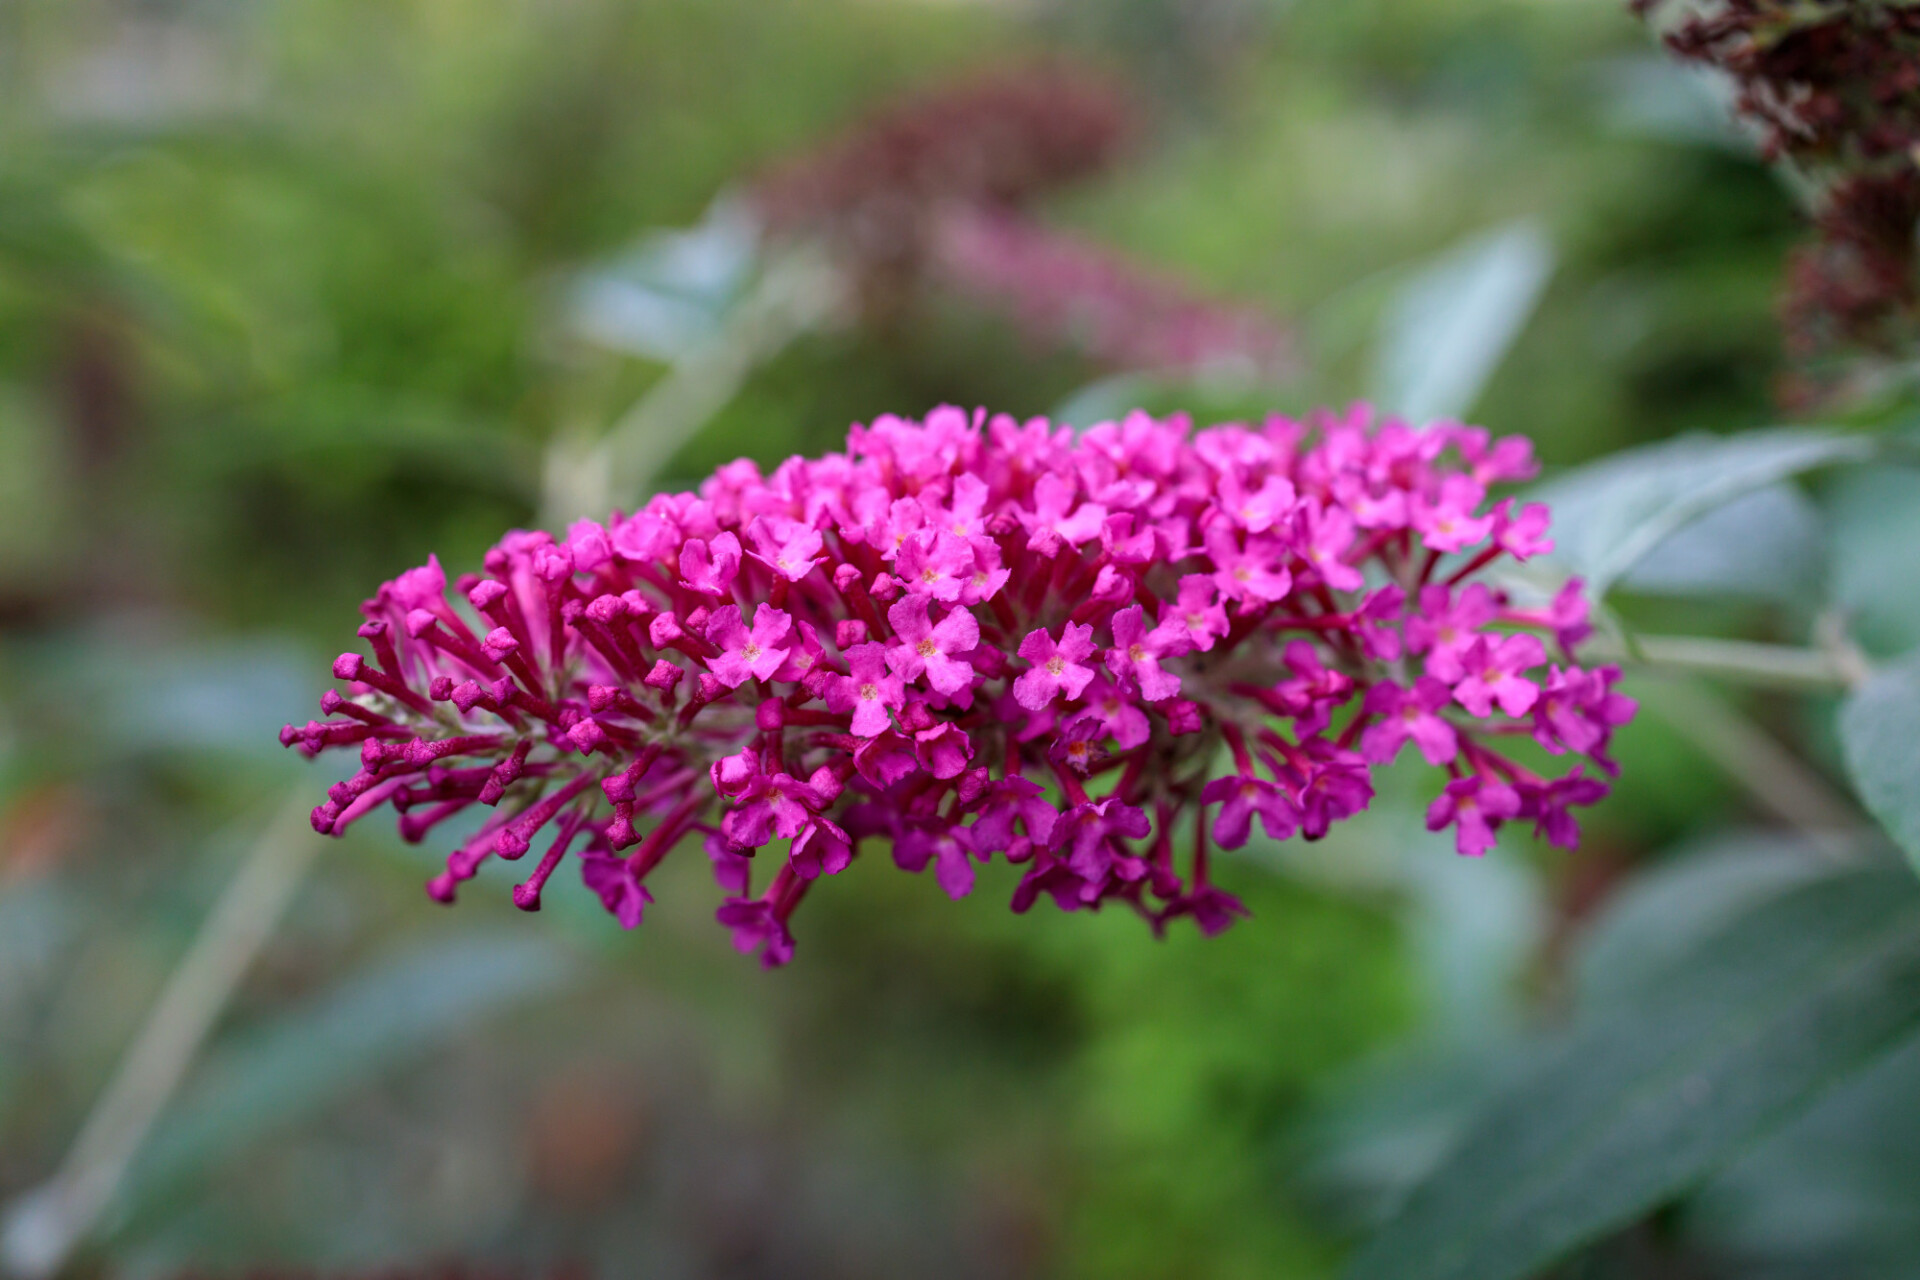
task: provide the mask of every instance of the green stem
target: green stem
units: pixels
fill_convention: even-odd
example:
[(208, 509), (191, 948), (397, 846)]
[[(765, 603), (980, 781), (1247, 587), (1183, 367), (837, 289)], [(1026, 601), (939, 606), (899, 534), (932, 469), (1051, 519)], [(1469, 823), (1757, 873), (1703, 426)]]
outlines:
[(0, 1273), (26, 1280), (44, 1280), (57, 1274), (110, 1207), (128, 1169), (258, 952), (271, 938), (285, 909), (299, 890), (318, 851), (328, 843), (308, 830), (306, 788), (296, 788), (249, 852), (164, 987), (108, 1087), (97, 1102), (59, 1169), (48, 1182), (13, 1199), (0, 1222)]
[(1839, 645), (1823, 649), (1704, 637), (1636, 635), (1626, 641), (1600, 634), (1582, 646), (1582, 656), (1650, 669), (1695, 674), (1765, 687), (1802, 691), (1845, 692), (1857, 686), (1870, 674), (1864, 657), (1849, 646)]

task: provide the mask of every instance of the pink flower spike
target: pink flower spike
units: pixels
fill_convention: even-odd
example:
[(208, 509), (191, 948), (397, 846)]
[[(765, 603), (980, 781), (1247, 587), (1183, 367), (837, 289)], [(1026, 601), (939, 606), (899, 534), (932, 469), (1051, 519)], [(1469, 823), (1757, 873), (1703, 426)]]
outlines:
[(1490, 715), (1495, 702), (1508, 716), (1521, 717), (1532, 708), (1539, 695), (1539, 687), (1520, 673), (1545, 662), (1545, 648), (1536, 636), (1520, 632), (1496, 640), (1485, 635), (1477, 639), (1461, 660), (1467, 673), (1454, 688), (1455, 699), (1473, 715), (1480, 718)]
[(1138, 689), (1146, 702), (1156, 703), (1176, 695), (1180, 688), (1180, 678), (1161, 669), (1156, 645), (1146, 629), (1144, 607), (1135, 605), (1115, 613), (1110, 623), (1116, 644), (1104, 654), (1105, 665), (1124, 689)]
[[(519, 859), (546, 828), (558, 829), (513, 901), (528, 910), (567, 858), (623, 925), (638, 924), (656, 866), (700, 838), (727, 901), (718, 918), (770, 965), (792, 956), (791, 914), (871, 837), (958, 897), (995, 854), (1024, 869), (1010, 905), (1021, 913), (1045, 896), (1069, 912), (1124, 904), (1160, 931), (1185, 916), (1211, 934), (1245, 912), (1209, 883), (1209, 849), (1250, 843), (1257, 819), (1271, 838), (1318, 839), (1371, 804), (1374, 771), (1413, 743), (1448, 774), (1431, 816), (1469, 853), (1484, 852), (1501, 822), (1524, 818), (1556, 845), (1577, 839), (1573, 808), (1604, 795), (1611, 737), (1635, 712), (1612, 667), (1585, 670), (1559, 651), (1589, 630), (1581, 584), (1520, 607), (1480, 573), (1499, 556), (1536, 556), (1547, 547), (1544, 508), (1484, 498), (1485, 487), (1531, 468), (1527, 445), (1453, 422), (1420, 426), (1354, 409), (1207, 428), (1139, 412), (1083, 430), (942, 406), (919, 421), (885, 415), (850, 429), (844, 450), (763, 468), (745, 458), (720, 467), (691, 492), (655, 494), (640, 511), (553, 532), (512, 531), (454, 582), (435, 560), (385, 582), (363, 606), (360, 652), (341, 656), (319, 720), (281, 730), (284, 746), (357, 754), (311, 815), (316, 830), (336, 836), (376, 808), (391, 806), (406, 841), (478, 817), (428, 890), (445, 902), (487, 862)], [(1579, 768), (1554, 781), (1506, 760), (1495, 748), (1530, 732), (1549, 755), (1579, 754)], [(773, 867), (756, 897), (753, 852), (773, 845)]]
[(1369, 689), (1363, 709), (1383, 718), (1362, 732), (1361, 753), (1370, 764), (1390, 764), (1410, 737), (1426, 761), (1437, 767), (1454, 761), (1458, 751), (1457, 730), (1437, 713), (1452, 700), (1452, 692), (1444, 682), (1422, 674), (1408, 691), (1387, 680)]
[(750, 679), (768, 680), (784, 665), (789, 649), (784, 643), (792, 631), (791, 617), (786, 613), (765, 605), (759, 606), (751, 633), (743, 624), (739, 606), (727, 605), (714, 611), (707, 624), (706, 638), (722, 651), (708, 663), (713, 673), (730, 688), (736, 688)]
[(1030, 711), (1041, 711), (1062, 695), (1070, 700), (1078, 697), (1094, 675), (1094, 670), (1081, 664), (1094, 653), (1092, 626), (1069, 622), (1064, 625), (1061, 640), (1056, 644), (1045, 628), (1029, 632), (1020, 645), (1018, 655), (1035, 665), (1014, 681), (1013, 692), (1020, 705)]
[(972, 613), (964, 608), (953, 609), (936, 625), (930, 624), (930, 596), (916, 594), (903, 597), (888, 610), (888, 620), (901, 642), (887, 649), (887, 665), (904, 681), (911, 682), (925, 676), (928, 685), (941, 694), (952, 695), (968, 687), (976, 676), (972, 666), (958, 656), (972, 652), (980, 642), (979, 624)]
[(1426, 818), (1427, 830), (1438, 832), (1449, 825), (1456, 826), (1456, 851), (1463, 856), (1482, 856), (1495, 846), (1497, 829), (1502, 821), (1519, 815), (1522, 805), (1520, 796), (1512, 787), (1483, 775), (1471, 775), (1452, 780), (1430, 806)]

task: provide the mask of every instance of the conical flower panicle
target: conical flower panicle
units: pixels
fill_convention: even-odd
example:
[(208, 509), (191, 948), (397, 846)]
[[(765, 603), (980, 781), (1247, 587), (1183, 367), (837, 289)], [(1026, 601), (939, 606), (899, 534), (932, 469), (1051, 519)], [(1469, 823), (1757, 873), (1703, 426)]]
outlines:
[[(718, 919), (770, 966), (792, 956), (791, 917), (804, 895), (876, 841), (958, 898), (995, 854), (1026, 868), (1012, 905), (1023, 911), (1043, 893), (1069, 911), (1120, 899), (1158, 928), (1185, 915), (1211, 934), (1246, 912), (1208, 879), (1211, 846), (1240, 847), (1258, 824), (1272, 839), (1315, 838), (1371, 802), (1371, 771), (1411, 743), (1441, 777), (1428, 823), (1454, 829), (1461, 853), (1484, 853), (1502, 822), (1527, 820), (1555, 844), (1578, 840), (1569, 809), (1605, 795), (1610, 733), (1634, 714), (1612, 668), (1581, 669), (1570, 654), (1588, 627), (1577, 581), (1547, 606), (1522, 608), (1475, 577), (1491, 561), (1547, 551), (1545, 508), (1488, 501), (1487, 487), (1533, 473), (1528, 442), (1450, 423), (1419, 429), (1358, 407), (1345, 414), (1204, 429), (1139, 413), (1083, 431), (947, 408), (852, 428), (846, 451), (762, 470), (745, 460), (725, 466), (694, 493), (659, 495), (638, 512), (549, 534), (512, 532), (451, 589), (437, 560), (388, 582), (363, 607), (365, 652), (342, 654), (319, 721), (284, 729), (282, 741), (308, 751), (359, 749), (362, 767), (313, 811), (315, 829), (335, 835), (375, 808), (392, 806), (409, 841), (477, 805), (488, 815), (427, 887), (445, 902), (491, 858), (532, 863), (513, 900), (530, 911), (566, 859), (625, 927), (640, 922), (658, 862), (697, 833), (726, 897)], [(1502, 749), (1525, 735), (1554, 755), (1585, 757), (1561, 778), (1538, 776)]]

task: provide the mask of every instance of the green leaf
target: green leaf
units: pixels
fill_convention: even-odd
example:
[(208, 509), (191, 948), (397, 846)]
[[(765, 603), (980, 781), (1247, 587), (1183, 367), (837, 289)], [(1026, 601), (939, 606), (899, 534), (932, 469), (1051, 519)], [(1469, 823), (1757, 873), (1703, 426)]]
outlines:
[(574, 970), (564, 950), (542, 935), (472, 930), (414, 948), (354, 977), (210, 1056), (176, 1108), (161, 1122), (121, 1193), (128, 1206), (136, 1208), (169, 1186), (206, 1169), (247, 1144), (310, 1115), (345, 1092), (493, 1014), (564, 984)]
[(1667, 56), (1649, 54), (1610, 59), (1593, 67), (1603, 96), (1602, 118), (1615, 132), (1673, 143), (1709, 147), (1748, 157), (1758, 154), (1758, 133), (1734, 112), (1734, 81), (1716, 69), (1688, 64)]
[(1663, 857), (1653, 868), (1634, 877), (1608, 900), (1605, 911), (1584, 931), (1570, 964), (1574, 1001), (1583, 1012), (1638, 1001), (1660, 984), (1682, 958), (1706, 938), (1771, 899), (1833, 872), (1833, 863), (1802, 840), (1767, 832), (1743, 831), (1720, 834), (1687, 849)]
[(1129, 411), (1144, 404), (1159, 384), (1156, 379), (1141, 373), (1123, 373), (1098, 380), (1080, 388), (1049, 412), (1049, 418), (1056, 424), (1082, 429), (1103, 421), (1118, 420)]
[(1763, 1274), (1774, 1280), (1911, 1280), (1920, 1248), (1920, 1162), (1913, 1155), (1920, 1147), (1920, 1036), (1910, 1036), (1757, 1146), (1706, 1185), (1690, 1202), (1682, 1229), (1689, 1245), (1719, 1257), (1739, 1257), (1744, 1275)]
[(1851, 635), (1871, 652), (1892, 657), (1920, 645), (1920, 591), (1915, 588), (1913, 569), (1914, 547), (1920, 543), (1920, 469), (1909, 466), (1878, 466), (1858, 469), (1839, 476), (1824, 495), (1831, 559), (1826, 579), (1830, 586), (1832, 603), (1846, 614)]
[(1584, 579), (1596, 599), (1664, 542), (1716, 508), (1803, 472), (1836, 463), (1867, 461), (1880, 447), (1876, 438), (1816, 428), (1781, 427), (1751, 431), (1728, 437), (1692, 435), (1616, 454), (1536, 487), (1529, 496), (1553, 506), (1554, 564)]
[(1711, 937), (1638, 1001), (1575, 1028), (1519, 1084), (1499, 1097), (1353, 1262), (1349, 1280), (1521, 1280), (1698, 1185), (1752, 1141), (1786, 1121), (1920, 1024), (1920, 887), (1904, 874), (1876, 868), (1841, 872), (1769, 901)]
[(1382, 321), (1369, 397), (1383, 409), (1419, 422), (1468, 414), (1531, 314), (1555, 267), (1555, 253), (1542, 230), (1531, 222), (1520, 221), (1452, 247), (1405, 282), (1390, 303)]
[(746, 295), (752, 275), (760, 267), (759, 236), (753, 215), (741, 201), (723, 197), (712, 205), (701, 222), (689, 230), (653, 230), (616, 257), (581, 272), (568, 287), (564, 303), (568, 323), (579, 336), (608, 348), (667, 362), (679, 360), (719, 336), (731, 310)]
[(1658, 544), (1619, 580), (1620, 588), (1640, 594), (1684, 597), (1715, 595), (1790, 603), (1818, 600), (1825, 560), (1824, 535), (1820, 510), (1797, 487), (1785, 482), (1748, 492), (1684, 526)]
[(1919, 659), (1882, 669), (1850, 694), (1841, 709), (1839, 725), (1846, 764), (1857, 790), (1866, 805), (1920, 870), (1920, 663)]

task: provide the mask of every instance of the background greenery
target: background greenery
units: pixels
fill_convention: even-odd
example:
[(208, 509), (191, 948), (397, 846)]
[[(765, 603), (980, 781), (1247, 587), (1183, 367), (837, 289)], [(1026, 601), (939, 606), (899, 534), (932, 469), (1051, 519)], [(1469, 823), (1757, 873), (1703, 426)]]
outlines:
[[(1471, 408), (1477, 421), (1532, 436), (1552, 469), (1679, 433), (1767, 423), (1782, 359), (1772, 312), (1781, 255), (1801, 224), (1793, 198), (1615, 0), (1142, 0), (1009, 4), (754, 0), (18, 0), (0, 13), (0, 1202), (48, 1176), (245, 848), (290, 783), (333, 776), (281, 756), (272, 731), (307, 714), (367, 592), (431, 551), (465, 569), (505, 527), (533, 520), (546, 441), (613, 421), (664, 369), (583, 346), (561, 323), (565, 280), (657, 227), (694, 224), (719, 191), (891, 97), (971, 67), (1062, 48), (1126, 76), (1153, 131), (1129, 165), (1051, 202), (1044, 215), (1298, 326), (1309, 372), (1279, 388), (1121, 386), (1116, 393), (1206, 418), (1371, 394), (1395, 297), (1437, 254), (1519, 221), (1538, 228), (1556, 263), (1535, 311)], [(432, 858), (369, 828), (327, 852), (76, 1267), (133, 1276), (274, 1262), (342, 1268), (455, 1255), (533, 1269), (574, 1259), (607, 1276), (1330, 1276), (1394, 1191), (1431, 1164), (1469, 1102), (1515, 1071), (1580, 996), (1597, 913), (1680, 849), (1748, 847), (1779, 815), (1643, 683), (1648, 712), (1619, 741), (1623, 781), (1570, 858), (1512, 839), (1496, 858), (1466, 863), (1419, 830), (1417, 779), (1388, 778), (1375, 811), (1317, 849), (1254, 848), (1219, 871), (1255, 918), (1208, 943), (1183, 930), (1156, 944), (1132, 918), (1007, 915), (1003, 874), (960, 904), (870, 856), (808, 905), (795, 966), (767, 976), (729, 952), (699, 858), (668, 864), (646, 926), (623, 935), (581, 890), (526, 918), (484, 882), (450, 913), (419, 892)], [(1891, 1241), (1869, 1263), (1897, 1267), (1914, 1241), (1912, 1053), (1879, 1066), (1878, 1148), (1809, 1121), (1578, 1264), (1583, 1275), (1842, 1274), (1838, 1242)], [(990, 316), (933, 299), (891, 324), (811, 333), (764, 366), (668, 469), (684, 479), (743, 452), (764, 461), (832, 446), (852, 420), (949, 401), (1045, 413), (1099, 375), (1074, 357), (1031, 351)], [(1806, 614), (1763, 587), (1705, 604), (1631, 590), (1622, 609), (1654, 626), (1797, 636)], [(1909, 474), (1814, 485), (1836, 544), (1880, 547), (1914, 516)], [(1828, 574), (1822, 540), (1806, 573), (1839, 582), (1876, 653), (1914, 642), (1914, 613), (1886, 607), (1871, 568)], [(1741, 696), (1761, 733), (1802, 742), (1816, 783), (1838, 759), (1805, 698)], [(1827, 1168), (1822, 1200), (1792, 1177)]]

